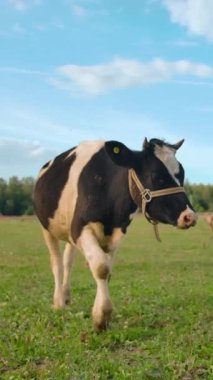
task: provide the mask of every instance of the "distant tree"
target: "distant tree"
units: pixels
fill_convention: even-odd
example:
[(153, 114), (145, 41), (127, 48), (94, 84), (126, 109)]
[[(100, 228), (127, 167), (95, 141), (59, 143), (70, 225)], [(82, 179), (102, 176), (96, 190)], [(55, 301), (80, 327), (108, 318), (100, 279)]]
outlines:
[(23, 198), (22, 204), (22, 208), (24, 211), (23, 213), (26, 215), (32, 215), (34, 212), (32, 202), (32, 193), (34, 185), (34, 179), (31, 177), (26, 177), (22, 179), (22, 191), (24, 199)]
[[(25, 177), (21, 179), (15, 176), (6, 181), (0, 177), (0, 214), (5, 215), (31, 215), (34, 213), (32, 201), (32, 195), (34, 183), (34, 179), (31, 177)], [(213, 185), (195, 184), (190, 184), (186, 179), (185, 185), (185, 189), (189, 199), (196, 211), (201, 212), (213, 212)]]
[(208, 211), (212, 212), (213, 210), (213, 185), (195, 184), (190, 184), (187, 180), (185, 184), (185, 189), (190, 201), (197, 212), (204, 212)]
[(32, 197), (32, 193), (34, 184), (34, 179), (30, 177), (27, 177), (20, 180), (17, 176), (13, 176), (7, 182), (0, 177), (0, 213), (4, 215), (13, 215), (17, 216), (25, 214), (29, 215), (33, 215)]
[(10, 215), (20, 215), (22, 214), (21, 205), (22, 198), (23, 196), (21, 186), (21, 181), (19, 181), (18, 177), (14, 176), (9, 179), (9, 180), (6, 193), (7, 197), (6, 207), (6, 211), (5, 212)]
[(0, 214), (3, 214), (3, 210), (6, 200), (6, 194), (7, 184), (5, 180), (1, 178), (0, 179)]
[(14, 212), (14, 203), (13, 199), (6, 199), (6, 200), (3, 211), (3, 215), (10, 215), (8, 216), (17, 215)]

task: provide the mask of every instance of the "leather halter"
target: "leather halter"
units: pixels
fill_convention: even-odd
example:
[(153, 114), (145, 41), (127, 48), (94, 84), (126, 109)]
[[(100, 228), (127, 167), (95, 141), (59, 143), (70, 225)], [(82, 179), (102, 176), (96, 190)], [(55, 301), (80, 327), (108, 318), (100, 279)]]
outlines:
[(168, 195), (174, 194), (182, 192), (186, 193), (185, 192), (184, 188), (180, 186), (151, 191), (150, 189), (144, 188), (144, 187), (138, 177), (134, 169), (129, 169), (128, 175), (129, 185), (129, 190), (132, 198), (134, 201), (134, 198), (132, 188), (132, 184), (134, 183), (138, 189), (140, 193), (141, 197), (142, 213), (151, 224), (153, 225), (155, 233), (156, 239), (161, 242), (157, 226), (158, 222), (152, 219), (148, 214), (146, 210), (146, 205), (151, 202), (153, 198)]

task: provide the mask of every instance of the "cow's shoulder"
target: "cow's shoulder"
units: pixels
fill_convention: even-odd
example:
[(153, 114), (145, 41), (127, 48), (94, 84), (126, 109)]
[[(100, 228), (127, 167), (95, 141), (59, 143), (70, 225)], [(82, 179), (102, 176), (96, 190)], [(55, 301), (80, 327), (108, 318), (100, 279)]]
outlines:
[(78, 181), (78, 191), (75, 208), (72, 221), (71, 229), (72, 239), (76, 242), (85, 226), (90, 225), (101, 224), (103, 227), (103, 232), (104, 236), (112, 236), (114, 229), (119, 229), (124, 234), (131, 220), (130, 214), (135, 212), (136, 208), (137, 208), (130, 197), (128, 181), (128, 169), (117, 165), (114, 163), (106, 152), (104, 146), (96, 152), (82, 169)]

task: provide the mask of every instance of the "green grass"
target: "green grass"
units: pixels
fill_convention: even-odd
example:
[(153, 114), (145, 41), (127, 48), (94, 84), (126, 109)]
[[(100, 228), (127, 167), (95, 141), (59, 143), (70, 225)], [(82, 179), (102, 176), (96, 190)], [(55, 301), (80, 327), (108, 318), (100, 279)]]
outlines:
[(78, 255), (74, 266), (72, 280), (72, 303), (66, 310), (54, 312), (51, 308), (53, 285), (47, 250), (44, 244), (38, 222), (31, 219), (0, 219), (0, 379), (5, 380), (21, 379), (56, 380), (101, 380), (114, 379), (149, 380), (153, 379), (170, 380), (208, 380), (213, 379), (212, 318), (213, 305), (212, 294), (212, 249), (213, 237), (212, 232), (203, 220), (199, 220), (198, 225), (187, 231), (179, 231), (171, 227), (160, 226), (162, 243), (156, 242), (151, 226), (139, 216), (132, 224), (117, 255), (110, 284), (110, 290), (115, 309), (109, 331), (99, 334), (93, 332), (90, 314), (95, 294), (95, 285), (82, 257)]

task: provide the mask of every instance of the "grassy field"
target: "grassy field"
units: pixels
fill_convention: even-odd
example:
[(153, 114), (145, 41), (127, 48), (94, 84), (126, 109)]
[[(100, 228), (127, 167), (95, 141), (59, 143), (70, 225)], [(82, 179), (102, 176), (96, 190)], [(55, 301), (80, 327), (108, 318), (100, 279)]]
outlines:
[(179, 231), (171, 227), (160, 226), (160, 231), (163, 242), (159, 243), (155, 240), (151, 226), (139, 216), (134, 221), (131, 226), (116, 259), (110, 284), (110, 290), (115, 309), (109, 331), (99, 334), (93, 333), (90, 313), (95, 294), (95, 285), (82, 257), (78, 254), (74, 267), (72, 279), (72, 303), (66, 310), (54, 312), (51, 308), (53, 283), (48, 254), (44, 244), (38, 222), (32, 219), (0, 219), (0, 379), (77, 380), (97, 380), (118, 379), (146, 380), (151, 379), (172, 380), (213, 379), (212, 318), (213, 305), (212, 294), (212, 273), (213, 233), (203, 220), (199, 220), (198, 225), (187, 231)]

